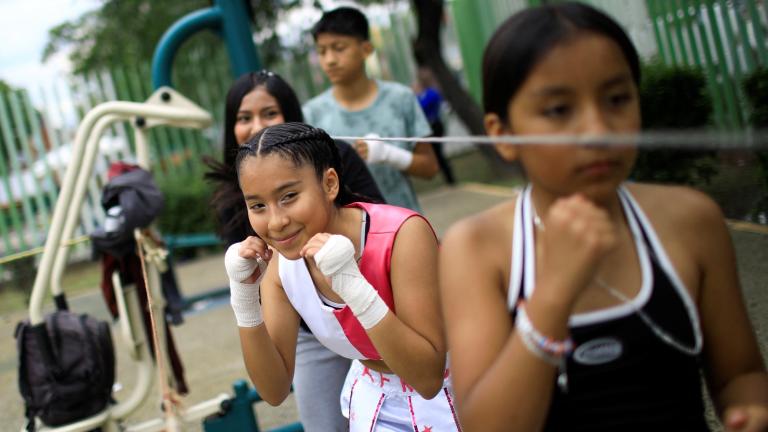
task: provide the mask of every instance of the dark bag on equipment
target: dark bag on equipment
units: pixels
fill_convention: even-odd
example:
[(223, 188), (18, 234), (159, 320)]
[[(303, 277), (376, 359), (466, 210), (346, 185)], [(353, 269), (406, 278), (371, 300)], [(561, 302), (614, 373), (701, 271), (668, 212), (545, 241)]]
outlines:
[(75, 314), (63, 309), (46, 315), (44, 324), (33, 326), (26, 320), (18, 324), (15, 333), (19, 358), (19, 388), (25, 402), (26, 415), (29, 421), (28, 430), (34, 430), (34, 418), (38, 416), (47, 426), (59, 426), (87, 418), (105, 409), (110, 401), (115, 375), (115, 359), (109, 324), (85, 314)]

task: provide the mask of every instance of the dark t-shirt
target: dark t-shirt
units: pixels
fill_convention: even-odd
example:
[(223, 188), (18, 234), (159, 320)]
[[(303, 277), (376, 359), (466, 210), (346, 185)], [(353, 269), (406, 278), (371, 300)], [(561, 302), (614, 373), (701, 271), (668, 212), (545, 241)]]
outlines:
[(384, 198), (370, 172), (367, 167), (366, 163), (352, 147), (347, 141), (335, 140), (340, 155), (342, 175), (345, 183), (353, 193), (369, 198), (375, 202), (380, 203), (386, 203)]

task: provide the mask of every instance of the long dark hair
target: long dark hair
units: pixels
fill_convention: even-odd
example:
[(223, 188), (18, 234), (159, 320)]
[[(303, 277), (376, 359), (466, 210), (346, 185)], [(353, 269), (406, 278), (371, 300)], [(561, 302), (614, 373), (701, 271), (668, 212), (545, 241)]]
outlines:
[(255, 234), (249, 224), (237, 178), (235, 166), (235, 159), (239, 147), (234, 132), (237, 115), (243, 98), (249, 93), (259, 87), (263, 87), (276, 100), (286, 122), (302, 122), (303, 118), (300, 102), (290, 85), (279, 75), (270, 71), (262, 70), (241, 75), (231, 86), (226, 96), (223, 137), (223, 157), (221, 162), (213, 158), (205, 157), (204, 162), (210, 168), (205, 174), (206, 179), (216, 185), (211, 204), (218, 218), (218, 234), (228, 245)]
[(239, 146), (234, 135), (234, 129), (242, 99), (249, 93), (259, 87), (264, 87), (269, 94), (275, 98), (286, 122), (303, 122), (303, 116), (300, 102), (292, 88), (284, 79), (274, 72), (264, 70), (257, 72), (247, 73), (239, 77), (231, 86), (226, 96), (224, 123), (224, 151), (223, 160), (225, 164), (232, 166)]
[(524, 10), (510, 17), (498, 28), (486, 46), (482, 65), (484, 109), (486, 113), (496, 113), (503, 122), (507, 121), (509, 103), (526, 79), (531, 70), (542, 57), (559, 43), (584, 33), (595, 33), (611, 39), (618, 45), (627, 61), (636, 84), (640, 83), (640, 63), (636, 49), (622, 27), (606, 14), (590, 6), (575, 2), (564, 2), (536, 7)]
[(366, 199), (350, 191), (345, 182), (344, 174), (341, 169), (341, 161), (336, 143), (330, 137), (324, 130), (299, 122), (289, 122), (264, 128), (248, 140), (244, 145), (240, 147), (236, 157), (235, 164), (238, 175), (243, 161), (250, 157), (263, 157), (268, 155), (275, 154), (293, 162), (294, 166), (299, 167), (308, 165), (313, 167), (318, 180), (322, 179), (323, 174), (327, 169), (332, 168), (336, 171), (339, 177), (339, 192), (335, 199), (334, 204), (338, 207), (357, 201), (366, 201)]

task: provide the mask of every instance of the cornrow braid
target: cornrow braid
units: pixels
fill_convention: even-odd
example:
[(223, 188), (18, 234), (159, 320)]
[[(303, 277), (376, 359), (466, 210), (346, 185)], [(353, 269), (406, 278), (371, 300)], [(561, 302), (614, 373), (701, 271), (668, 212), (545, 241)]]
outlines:
[(343, 205), (356, 201), (360, 201), (359, 197), (351, 193), (345, 183), (345, 179), (341, 167), (341, 161), (336, 143), (324, 130), (301, 123), (295, 122), (289, 122), (263, 129), (248, 140), (238, 151), (235, 163), (239, 179), (240, 170), (243, 160), (249, 157), (265, 157), (271, 154), (276, 154), (292, 162), (296, 167), (311, 165), (314, 169), (318, 179), (322, 178), (324, 172), (329, 168), (333, 168), (339, 176), (340, 186), (340, 192), (336, 199), (336, 205)]
[(282, 142), (283, 146), (289, 144), (296, 142), (302, 142), (308, 140), (315, 139), (319, 140), (332, 141), (330, 137), (324, 130), (316, 128), (310, 126), (311, 129), (298, 133), (289, 138)]

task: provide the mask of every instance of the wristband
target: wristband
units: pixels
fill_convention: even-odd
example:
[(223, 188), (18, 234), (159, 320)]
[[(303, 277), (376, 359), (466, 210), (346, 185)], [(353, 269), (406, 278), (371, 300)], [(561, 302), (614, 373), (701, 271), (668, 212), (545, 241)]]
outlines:
[[(244, 258), (239, 255), (240, 243), (235, 243), (229, 247), (225, 255), (225, 267), (229, 277), (230, 295), (230, 301), (237, 323), (239, 327), (256, 327), (263, 322), (261, 311), (259, 287), (265, 273), (267, 265), (261, 258), (253, 259)], [(258, 266), (260, 274), (254, 283), (242, 283), (253, 274)]]
[(573, 350), (574, 346), (573, 342), (570, 338), (560, 341), (549, 338), (541, 334), (533, 325), (526, 313), (523, 301), (519, 301), (517, 308), (517, 314), (515, 320), (515, 327), (523, 342), (526, 347), (531, 353), (550, 364), (556, 366), (560, 366), (563, 358)]
[[(413, 153), (409, 151), (383, 141), (369, 139), (365, 140), (368, 146), (368, 155), (366, 161), (369, 163), (382, 163), (390, 165), (401, 171), (406, 171), (411, 165), (413, 158)], [(365, 138), (375, 138), (379, 135), (373, 134), (368, 134)]]

